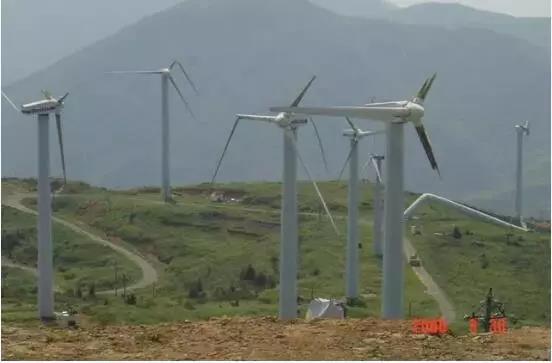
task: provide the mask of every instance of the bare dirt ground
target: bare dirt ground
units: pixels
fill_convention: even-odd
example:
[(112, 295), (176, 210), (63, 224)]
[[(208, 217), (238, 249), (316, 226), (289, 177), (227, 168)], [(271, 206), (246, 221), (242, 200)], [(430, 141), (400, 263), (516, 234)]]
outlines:
[(101, 326), (84, 324), (76, 330), (72, 330), (50, 327), (19, 327), (2, 325), (2, 359), (7, 360), (550, 360), (550, 330), (546, 328), (521, 328), (502, 335), (462, 336), (436, 336), (414, 335), (410, 332), (411, 323), (407, 321), (387, 321), (367, 319), (280, 322), (271, 317), (259, 318), (220, 318), (197, 322), (187, 322), (145, 326)]

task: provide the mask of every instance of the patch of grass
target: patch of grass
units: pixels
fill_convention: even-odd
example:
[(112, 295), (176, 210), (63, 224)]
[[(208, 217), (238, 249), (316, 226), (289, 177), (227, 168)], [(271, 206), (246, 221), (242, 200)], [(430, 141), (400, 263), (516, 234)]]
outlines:
[[(447, 294), (456, 308), (458, 320), (476, 309), (487, 293), (489, 288), (493, 288), (495, 297), (504, 303), (511, 320), (519, 320), (518, 325), (549, 324), (550, 320), (550, 242), (549, 235), (535, 232), (527, 233), (507, 229), (469, 219), (441, 206), (426, 206), (419, 211), (420, 219), (412, 221), (408, 224), (421, 227), (423, 234), (409, 236), (416, 247), (425, 267), (439, 285)], [(452, 236), (455, 227), (461, 234), (460, 239)]]
[[(107, 305), (99, 304), (86, 306), (86, 313), (105, 321), (115, 317), (115, 321), (150, 322), (224, 315), (243, 315), (276, 314), (278, 303), (277, 283), (279, 276), (279, 243), (280, 223), (279, 206), (281, 185), (277, 183), (248, 184), (237, 183), (224, 185), (223, 191), (240, 202), (215, 203), (209, 200), (211, 189), (200, 186), (188, 188), (177, 188), (177, 204), (167, 205), (157, 202), (160, 196), (153, 189), (135, 190), (131, 193), (91, 193), (59, 198), (56, 213), (69, 220), (83, 223), (114, 238), (124, 240), (144, 254), (157, 257), (163, 278), (157, 286), (155, 299), (150, 289), (136, 292), (138, 301), (135, 307), (124, 304), (120, 298), (110, 299)], [(311, 185), (300, 182), (299, 191), (300, 210), (311, 214), (300, 216), (299, 267), (298, 293), (303, 314), (311, 296), (340, 297), (344, 296), (344, 257), (346, 228), (344, 214), (347, 197), (346, 183), (319, 183), (328, 203), (337, 209), (336, 220), (342, 236), (337, 237), (325, 217)], [(361, 293), (368, 296), (365, 306), (352, 308), (353, 316), (378, 316), (380, 308), (381, 260), (372, 256), (371, 225), (362, 224), (363, 246), (361, 250)], [(437, 306), (430, 297), (423, 293), (423, 288), (412, 272), (407, 268), (406, 295), (419, 314), (437, 315)], [(240, 279), (240, 274), (251, 264), (259, 279), (252, 281)], [(199, 279), (202, 283), (201, 299), (190, 299), (190, 289)], [(371, 214), (370, 203), (361, 208), (361, 217), (369, 219)], [(369, 185), (362, 185), (366, 198), (371, 198)]]
[[(206, 184), (176, 189), (176, 204), (160, 204), (158, 190), (149, 188), (126, 191), (108, 191), (96, 189), (65, 197), (59, 197), (56, 206), (56, 214), (118, 241), (123, 241), (143, 254), (157, 259), (156, 267), (162, 278), (155, 287), (136, 291), (136, 305), (129, 305), (119, 296), (103, 297), (94, 301), (79, 302), (80, 310), (93, 319), (106, 323), (152, 323), (179, 320), (192, 320), (224, 315), (277, 315), (278, 300), (280, 212), (281, 183), (231, 183), (212, 187)], [(515, 271), (523, 270), (520, 283), (528, 282), (525, 289), (520, 288), (515, 272), (503, 268), (502, 247), (493, 247), (485, 251), (488, 267), (481, 268), (479, 247), (465, 242), (472, 239), (481, 240), (486, 246), (504, 231), (486, 224), (476, 223), (439, 207), (428, 206), (418, 214), (423, 218), (413, 223), (421, 226), (422, 235), (409, 237), (418, 249), (424, 265), (453, 301), (460, 317), (483, 298), (488, 284), (492, 284), (498, 298), (507, 303), (507, 309), (524, 317), (522, 322), (543, 321), (537, 314), (532, 314), (529, 310), (546, 312), (541, 303), (549, 300), (549, 283), (542, 271), (550, 272), (550, 266), (537, 261), (535, 268), (529, 266), (536, 259), (550, 256), (550, 250), (536, 248), (528, 255), (511, 253), (516, 260), (508, 264)], [(299, 183), (300, 224), (298, 294), (300, 298), (300, 314), (304, 315), (311, 297), (342, 298), (344, 293), (347, 188), (345, 182), (323, 182), (319, 185), (333, 211), (341, 235), (336, 237), (310, 183)], [(370, 185), (362, 184), (361, 223), (360, 280), (362, 304), (350, 307), (348, 312), (351, 317), (379, 316), (381, 307), (381, 260), (372, 254), (372, 213)], [(440, 315), (436, 302), (428, 295), (410, 267), (405, 266), (405, 317), (436, 317)], [(452, 232), (455, 223), (463, 236), (459, 238), (433, 236), (434, 232)], [(210, 196), (214, 189), (233, 199), (222, 203), (211, 201)], [(527, 293), (531, 296), (523, 310), (508, 308)], [(254, 269), (256, 278), (244, 277), (244, 271), (250, 267)], [(405, 205), (411, 203), (417, 195), (406, 193)], [(509, 296), (501, 294), (508, 288)], [(32, 206), (32, 200), (26, 200), (27, 205)], [(520, 248), (512, 243), (509, 248)], [(541, 241), (533, 246), (542, 246)]]

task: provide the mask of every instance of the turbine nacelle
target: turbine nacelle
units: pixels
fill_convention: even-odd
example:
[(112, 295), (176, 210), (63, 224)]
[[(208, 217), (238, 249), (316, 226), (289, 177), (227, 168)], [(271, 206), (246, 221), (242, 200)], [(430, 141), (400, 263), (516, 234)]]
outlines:
[(275, 117), (274, 121), (278, 126), (283, 128), (300, 126), (308, 123), (308, 116), (299, 114), (291, 113), (280, 113)]
[[(43, 91), (45, 99), (34, 102), (29, 103), (22, 105), (20, 109), (15, 108), (25, 114), (36, 114), (55, 113), (59, 113), (64, 106), (64, 101), (68, 94), (68, 93), (58, 99), (55, 98), (50, 95), (49, 92)], [(11, 100), (7, 100), (11, 103)]]
[(55, 113), (55, 118), (58, 137), (63, 174), (64, 186), (67, 180), (66, 173), (65, 160), (63, 144), (61, 117), (61, 112), (64, 106), (64, 101), (69, 94), (68, 91), (65, 95), (58, 99), (53, 98), (49, 91), (42, 90), (45, 99), (38, 101), (22, 105), (19, 109), (12, 100), (2, 91), (2, 95), (16, 111), (29, 115), (29, 114), (48, 115), (51, 113)]
[(168, 67), (155, 70), (143, 70), (135, 71), (137, 70), (127, 71), (115, 71), (105, 72), (108, 74), (134, 74), (149, 75), (153, 74), (156, 75), (160, 75), (168, 80), (172, 85), (178, 94), (183, 103), (187, 110), (194, 119), (196, 118), (188, 102), (184, 97), (173, 76), (171, 73), (174, 67), (178, 67), (184, 76), (197, 96), (199, 93), (194, 83), (180, 62), (175, 59)]
[(409, 114), (406, 118), (407, 121), (413, 122), (416, 126), (417, 122), (421, 124), (421, 119), (423, 118), (425, 111), (423, 104), (418, 103), (414, 101), (413, 102), (409, 102), (406, 104), (406, 108), (409, 112)]
[(529, 121), (526, 121), (524, 125), (515, 125), (516, 131), (519, 132), (526, 133), (524, 134), (529, 135)]

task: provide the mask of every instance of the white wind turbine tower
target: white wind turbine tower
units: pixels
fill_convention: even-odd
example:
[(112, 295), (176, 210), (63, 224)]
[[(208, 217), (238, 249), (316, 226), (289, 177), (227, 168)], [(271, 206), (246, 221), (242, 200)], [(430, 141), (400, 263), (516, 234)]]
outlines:
[(373, 251), (376, 256), (383, 256), (383, 242), (384, 200), (383, 196), (384, 190), (384, 186), (382, 178), (382, 164), (384, 159), (384, 155), (371, 155), (370, 158), (365, 165), (365, 167), (371, 162), (376, 172), (376, 180), (373, 186), (373, 208), (374, 212), (373, 231)]
[(515, 223), (519, 223), (520, 226), (525, 227), (522, 214), (523, 204), (522, 194), (523, 192), (523, 180), (522, 176), (523, 172), (523, 135), (529, 135), (529, 121), (526, 121), (524, 125), (515, 125), (517, 136), (517, 147), (516, 174), (516, 184), (515, 207), (515, 216), (516, 220)]
[(168, 95), (170, 82), (175, 89), (191, 116), (196, 119), (188, 103), (185, 99), (181, 91), (177, 85), (171, 73), (175, 66), (180, 69), (193, 89), (196, 94), (198, 94), (197, 88), (180, 62), (176, 60), (170, 64), (168, 68), (164, 68), (156, 70), (142, 71), (118, 71), (106, 72), (110, 74), (137, 74), (148, 75), (152, 74), (161, 76), (161, 124), (162, 128), (161, 137), (162, 144), (161, 161), (161, 175), (162, 199), (166, 202), (172, 201), (172, 197), (170, 179), (170, 159), (169, 138), (170, 134), (169, 129), (169, 104)]
[(2, 91), (2, 94), (14, 109), (24, 114), (37, 115), (38, 123), (38, 221), (37, 225), (38, 275), (38, 309), (39, 317), (44, 320), (54, 319), (53, 262), (53, 250), (51, 226), (51, 197), (49, 176), (50, 168), (49, 145), (49, 117), (50, 113), (55, 113), (57, 131), (62, 163), (64, 183), (66, 182), (66, 174), (61, 124), (61, 112), (68, 93), (58, 99), (54, 98), (48, 92), (43, 91), (45, 98), (41, 100), (23, 105), (19, 109)]
[[(346, 298), (357, 298), (359, 291), (358, 287), (359, 283), (359, 240), (358, 217), (359, 195), (359, 172), (358, 143), (363, 137), (381, 134), (385, 131), (364, 131), (356, 127), (348, 117), (345, 117), (351, 128), (343, 131), (343, 135), (350, 138), (350, 151), (347, 157), (339, 175), (338, 178), (339, 181), (348, 163), (349, 165), (348, 207), (348, 218), (346, 258)], [(380, 170), (376, 168), (376, 174)]]
[(386, 184), (385, 193), (384, 222), (383, 289), (382, 318), (401, 318), (403, 314), (404, 270), (403, 247), (404, 171), (404, 124), (408, 122), (413, 123), (426, 153), (432, 168), (439, 173), (438, 167), (427, 135), (422, 122), (424, 114), (424, 101), (436, 76), (426, 80), (416, 96), (410, 100), (367, 104), (362, 106), (306, 107), (273, 107), (269, 109), (274, 112), (293, 112), (299, 114), (359, 118), (386, 122), (386, 151), (387, 165), (385, 178)]
[[(215, 179), (238, 123), (242, 119), (265, 122), (275, 125), (282, 129), (283, 133), (283, 178), (281, 216), (280, 268), (279, 299), (279, 318), (284, 320), (295, 319), (297, 315), (297, 287), (298, 261), (298, 218), (296, 181), (297, 183), (297, 158), (311, 181), (337, 235), (338, 233), (335, 223), (318, 187), (297, 148), (297, 128), (307, 123), (307, 119), (288, 112), (283, 112), (275, 116), (238, 114), (214, 173), (211, 184)], [(314, 75), (292, 104), (292, 108), (298, 105), (314, 80)]]

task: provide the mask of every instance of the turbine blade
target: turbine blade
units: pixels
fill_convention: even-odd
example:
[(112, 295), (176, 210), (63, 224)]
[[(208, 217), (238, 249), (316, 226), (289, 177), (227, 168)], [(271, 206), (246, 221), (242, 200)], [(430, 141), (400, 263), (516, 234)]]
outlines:
[(417, 97), (423, 101), (424, 101), (435, 79), (437, 74), (435, 72), (432, 77), (425, 81), (424, 84), (418, 93), (418, 95)]
[(315, 122), (314, 121), (310, 116), (309, 119), (314, 129), (317, 138), (323, 161), (326, 173), (329, 174), (329, 171), (328, 164), (325, 152), (321, 138), (317, 127)]
[(2, 91), (2, 95), (8, 102), (16, 111), (21, 112), (21, 111), (9, 97)]
[(381, 173), (379, 169), (378, 165), (376, 161), (373, 157), (370, 157), (370, 160), (375, 170), (377, 178), (377, 181), (380, 183), (382, 183), (382, 178)]
[(290, 107), (294, 107), (298, 106), (301, 101), (314, 80), (316, 79), (316, 76), (313, 76), (298, 96), (293, 102)]
[(423, 95), (427, 86), (428, 80), (426, 79), (417, 94), (416, 97), (420, 99), (424, 99), (423, 98), (422, 94)]
[(425, 151), (431, 166), (433, 170), (437, 171), (437, 172), (440, 178), (441, 177), (437, 162), (435, 158), (433, 153), (431, 144), (428, 136), (423, 125), (420, 125), (415, 127), (419, 138)]
[(359, 132), (359, 130), (350, 119), (350, 118), (346, 116), (345, 118), (349, 125), (355, 132)]
[[(297, 157), (305, 172), (312, 183), (314, 188), (323, 207), (328, 217), (337, 236), (339, 236), (339, 231), (332, 216), (322, 195), (319, 189), (317, 184), (313, 178), (300, 153), (297, 146), (296, 140), (291, 136), (292, 144), (296, 152)], [(289, 137), (289, 133), (286, 133), (286, 136)]]
[(58, 98), (58, 103), (63, 103), (63, 102), (69, 94), (69, 92), (65, 92), (67, 93), (62, 97), (59, 99)]
[(172, 70), (175, 65), (177, 65), (184, 75), (190, 84), (196, 95), (199, 95), (199, 93), (194, 83), (191, 79), (188, 74), (185, 70), (181, 63), (177, 60), (174, 60), (169, 67), (170, 70)]
[(60, 150), (61, 159), (63, 174), (64, 181), (64, 185), (65, 185), (67, 181), (66, 176), (66, 170), (64, 152), (62, 133), (61, 121), (61, 117), (59, 113), (56, 113), (55, 115), (58, 138), (58, 139)]
[(225, 155), (230, 143), (236, 129), (241, 118), (238, 116), (235, 121), (231, 130), (230, 134), (228, 138), (221, 156), (217, 164), (216, 169), (213, 176), (211, 180), (211, 184), (213, 184), (217, 175), (223, 159)]
[(352, 155), (353, 149), (351, 148), (349, 152), (341, 170), (338, 176), (338, 181), (341, 180), (343, 174), (347, 165), (348, 164), (350, 159)]
[(404, 107), (409, 102), (407, 101), (391, 101), (387, 102), (381, 102), (364, 104), (363, 106), (366, 107)]
[(298, 114), (342, 117), (348, 117), (365, 119), (369, 119), (386, 122), (392, 122), (398, 119), (408, 117), (410, 113), (410, 111), (404, 107), (374, 107), (352, 106), (336, 106), (332, 107), (270, 107), (270, 112), (288, 112)]
[(262, 121), (270, 123), (272, 123), (276, 122), (276, 117), (274, 116), (263, 115), (247, 114), (237, 114), (236, 116), (241, 119), (251, 120), (256, 121)]
[(163, 72), (159, 70), (155, 70), (153, 71), (114, 71), (104, 72), (107, 74), (162, 74)]
[(196, 118), (190, 107), (188, 103), (185, 99), (177, 85), (172, 76), (170, 74), (167, 76), (173, 86), (176, 90), (184, 104), (186, 108), (192, 117), (192, 118), (196, 120)]

